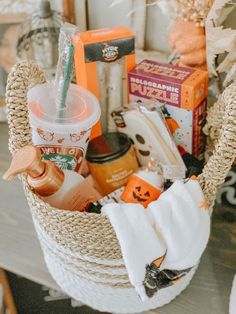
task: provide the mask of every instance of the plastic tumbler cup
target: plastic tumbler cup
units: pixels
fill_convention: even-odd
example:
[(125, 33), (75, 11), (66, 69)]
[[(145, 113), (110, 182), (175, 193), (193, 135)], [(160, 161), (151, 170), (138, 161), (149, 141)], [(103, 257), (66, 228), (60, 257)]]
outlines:
[(34, 145), (40, 147), (42, 154), (42, 159), (46, 160), (50, 160), (57, 164), (62, 169), (66, 169), (78, 171), (85, 156), (90, 135), (91, 129), (100, 117), (101, 112), (99, 102), (93, 94), (87, 90), (75, 84), (70, 84), (68, 91), (66, 103), (64, 109), (57, 109), (53, 95), (54, 88), (53, 82), (35, 86), (28, 91), (28, 103), (30, 124), (32, 129), (32, 140)]

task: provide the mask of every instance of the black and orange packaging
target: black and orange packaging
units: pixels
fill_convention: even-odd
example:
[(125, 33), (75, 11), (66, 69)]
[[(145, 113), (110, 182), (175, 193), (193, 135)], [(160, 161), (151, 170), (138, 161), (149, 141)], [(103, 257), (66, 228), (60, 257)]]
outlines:
[[(75, 53), (74, 53), (76, 77), (77, 84), (89, 90), (99, 99), (99, 78), (97, 74), (97, 62), (113, 63), (120, 59), (124, 59), (124, 69), (127, 78), (128, 73), (135, 65), (134, 33), (129, 28), (119, 26), (121, 27), (116, 27), (87, 31), (76, 34), (73, 39), (73, 42), (75, 46)], [(101, 125), (97, 124), (95, 128), (92, 131), (92, 138), (101, 135)]]

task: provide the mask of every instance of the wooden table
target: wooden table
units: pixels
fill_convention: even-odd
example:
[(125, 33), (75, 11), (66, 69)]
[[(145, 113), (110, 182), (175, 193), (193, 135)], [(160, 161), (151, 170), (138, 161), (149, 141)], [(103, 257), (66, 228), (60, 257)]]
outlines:
[[(231, 208), (218, 206), (213, 216), (212, 232), (210, 241), (201, 261), (199, 268), (191, 283), (184, 292), (168, 305), (154, 311), (144, 313), (173, 314), (224, 314), (228, 313), (229, 298), (233, 277), (236, 272), (236, 215)], [(59, 289), (47, 270), (45, 265), (40, 247), (34, 229), (29, 209), (24, 196), (22, 187), (17, 179), (10, 183), (4, 181), (0, 179), (0, 189), (1, 193), (0, 202), (0, 267), (1, 267), (39, 283), (55, 289)], [(10, 162), (10, 155), (7, 148), (8, 131), (6, 124), (0, 124), (0, 174), (1, 176), (8, 167)]]

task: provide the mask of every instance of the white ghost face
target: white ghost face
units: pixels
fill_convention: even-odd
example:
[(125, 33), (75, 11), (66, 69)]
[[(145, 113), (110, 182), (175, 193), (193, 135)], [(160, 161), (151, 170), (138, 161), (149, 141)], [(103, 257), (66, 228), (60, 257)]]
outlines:
[(145, 140), (145, 136), (143, 136), (139, 134), (135, 134), (135, 138), (137, 142), (136, 147), (137, 150), (139, 154), (145, 157), (149, 157), (151, 154), (151, 152), (152, 146), (147, 144), (149, 142)]
[(169, 161), (167, 157), (164, 149), (159, 141), (159, 132), (155, 126), (145, 115), (140, 112), (136, 110), (129, 110), (123, 115), (124, 123), (125, 127), (118, 127), (119, 131), (124, 133), (128, 135), (132, 140), (135, 147), (138, 160), (141, 166), (147, 166), (149, 162), (151, 157), (156, 158), (159, 162), (164, 164)]

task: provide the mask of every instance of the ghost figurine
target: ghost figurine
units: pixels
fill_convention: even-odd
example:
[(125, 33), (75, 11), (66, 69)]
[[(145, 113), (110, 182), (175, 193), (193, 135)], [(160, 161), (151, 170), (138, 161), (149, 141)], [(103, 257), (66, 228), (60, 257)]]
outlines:
[(157, 111), (151, 111), (143, 113), (137, 110), (128, 110), (122, 115), (123, 121), (122, 126), (118, 127), (119, 132), (125, 133), (130, 137), (134, 144), (136, 150), (136, 154), (139, 162), (141, 166), (147, 166), (151, 158), (151, 157), (155, 157), (161, 164), (168, 165), (180, 165), (185, 167), (183, 163), (182, 159), (175, 145), (172, 141), (169, 133), (164, 123), (159, 115)]

